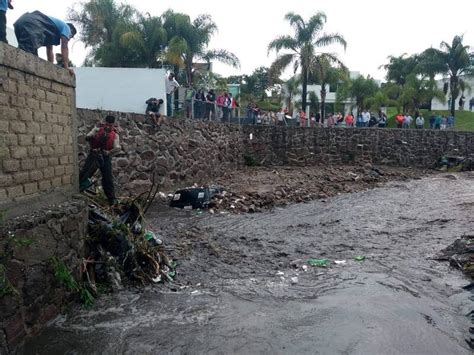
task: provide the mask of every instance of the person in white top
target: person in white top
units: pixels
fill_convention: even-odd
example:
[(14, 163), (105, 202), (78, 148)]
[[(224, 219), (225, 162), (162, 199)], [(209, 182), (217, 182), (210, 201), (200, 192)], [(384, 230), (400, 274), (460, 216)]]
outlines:
[(416, 119), (415, 122), (417, 130), (418, 129), (423, 129), (424, 125), (424, 119), (421, 113), (420, 113)]
[(166, 98), (167, 100), (167, 116), (170, 117), (172, 116), (172, 100), (173, 102), (172, 96), (176, 89), (180, 87), (179, 83), (176, 81), (174, 72), (169, 74), (169, 75), (165, 77)]
[(362, 114), (362, 119), (363, 125), (364, 127), (368, 127), (370, 119), (370, 113), (366, 110), (364, 110)]

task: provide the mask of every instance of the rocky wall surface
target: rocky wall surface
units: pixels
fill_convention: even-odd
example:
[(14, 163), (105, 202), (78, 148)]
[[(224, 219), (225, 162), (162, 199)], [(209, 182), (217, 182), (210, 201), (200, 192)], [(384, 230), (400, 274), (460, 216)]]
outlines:
[(55, 276), (51, 261), (54, 256), (62, 261), (73, 273), (78, 273), (80, 265), (85, 255), (85, 239), (87, 232), (88, 212), (86, 204), (80, 200), (76, 200), (52, 207), (24, 216), (11, 219), (0, 227), (0, 353), (6, 353), (13, 350), (25, 337), (35, 335), (45, 323), (56, 317), (67, 302), (70, 296)]
[[(178, 119), (168, 119), (166, 123), (158, 127), (150, 124), (144, 115), (110, 112), (116, 116), (122, 151), (114, 157), (113, 162), (116, 186), (121, 194), (142, 192), (151, 186), (152, 176), (156, 173), (156, 179), (165, 187), (185, 186), (196, 183), (205, 183), (212, 177), (234, 169), (243, 163), (244, 148), (243, 143), (243, 137), (239, 126)], [(77, 109), (79, 157), (82, 164), (89, 150), (88, 144), (85, 140), (85, 136), (97, 123), (102, 122), (107, 112), (82, 109)]]
[(308, 128), (286, 127), (245, 126), (243, 130), (244, 142), (246, 153), (251, 156), (259, 163), (266, 165), (311, 165), (320, 164), (361, 163), (368, 162), (396, 166), (411, 166), (425, 168), (432, 168), (439, 158), (445, 154), (469, 157), (474, 154), (474, 133), (442, 130), (388, 129), (356, 128)]
[(10, 217), (27, 212), (33, 207), (40, 208), (46, 203), (66, 201), (77, 189), (77, 158), (75, 132), (75, 79), (67, 71), (37, 57), (6, 44), (0, 43), (0, 210), (7, 210)]

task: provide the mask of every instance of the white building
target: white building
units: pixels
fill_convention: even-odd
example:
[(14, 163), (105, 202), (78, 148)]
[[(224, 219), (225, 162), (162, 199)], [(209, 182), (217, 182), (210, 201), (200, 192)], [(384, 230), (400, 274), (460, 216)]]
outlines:
[(152, 97), (159, 99), (163, 99), (164, 103), (161, 106), (161, 112), (165, 114), (166, 104), (165, 77), (166, 73), (165, 69), (118, 68), (90, 67), (74, 68), (76, 76), (76, 106), (79, 108), (96, 109), (144, 114), (146, 107), (145, 101)]
[[(326, 92), (327, 92), (325, 101), (326, 105), (334, 105), (337, 101), (336, 93), (337, 91), (337, 86), (326, 85)], [(311, 93), (315, 94), (318, 100), (319, 104), (321, 103), (321, 85), (307, 85), (307, 99), (308, 105), (310, 102)], [(352, 98), (348, 98), (340, 102), (343, 106), (342, 110), (345, 112), (354, 111), (355, 107), (355, 102)], [(293, 107), (302, 101), (301, 90), (302, 92), (302, 86), (299, 87), (300, 94), (295, 95), (292, 102)], [(360, 72), (355, 71), (351, 71), (349, 74), (351, 79), (354, 79), (361, 76)], [(307, 107), (307, 115), (309, 118), (311, 108)], [(287, 102), (283, 104), (286, 107), (288, 103)]]
[[(474, 78), (470, 78), (465, 80), (472, 90), (466, 90), (463, 95), (465, 96), (463, 110), (469, 110), (474, 111), (474, 105), (469, 105), (472, 99), (472, 103), (474, 104)], [(447, 98), (445, 104), (437, 99), (433, 99), (431, 107), (432, 110), (450, 110), (450, 95), (449, 90), (445, 98)], [(438, 89), (443, 90), (444, 84), (446, 82), (450, 79), (446, 79), (444, 80), (437, 80)], [(456, 110), (459, 110), (459, 103), (460, 95), (456, 100)]]

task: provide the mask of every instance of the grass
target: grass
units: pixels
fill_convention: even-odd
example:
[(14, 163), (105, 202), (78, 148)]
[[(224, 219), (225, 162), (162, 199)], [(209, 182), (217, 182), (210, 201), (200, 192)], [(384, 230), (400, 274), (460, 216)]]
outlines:
[[(456, 111), (456, 113), (454, 129), (458, 131), (474, 131), (474, 111), (463, 110), (465, 111)], [(425, 119), (425, 123), (424, 128), (429, 128), (429, 117), (431, 112), (441, 115), (449, 116), (449, 111), (445, 110), (436, 110), (432, 111), (426, 110), (421, 110), (422, 114)], [(388, 128), (396, 128), (395, 120), (395, 116), (397, 113), (397, 109), (394, 107), (387, 108), (388, 124)]]

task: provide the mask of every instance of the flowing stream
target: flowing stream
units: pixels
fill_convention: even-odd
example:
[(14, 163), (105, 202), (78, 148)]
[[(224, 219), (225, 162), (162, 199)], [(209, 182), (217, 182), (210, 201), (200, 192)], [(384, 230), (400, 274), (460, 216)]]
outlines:
[[(382, 188), (292, 206), (258, 214), (226, 215), (157, 209), (151, 212), (149, 223), (161, 234), (180, 265), (177, 285), (159, 285), (140, 290), (130, 290), (101, 298), (92, 310), (77, 308), (57, 319), (38, 336), (28, 341), (20, 353), (37, 354), (202, 354), (259, 354), (472, 354), (466, 342), (470, 323), (467, 314), (474, 309), (471, 294), (461, 288), (470, 282), (448, 264), (435, 261), (431, 257), (464, 233), (471, 233), (474, 220), (474, 174), (435, 175), (411, 182), (391, 183)], [(309, 258), (329, 259), (328, 267), (303, 267)], [(355, 261), (356, 256), (365, 256), (365, 261)], [(335, 264), (335, 259), (346, 263)]]

